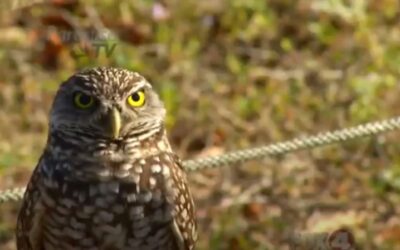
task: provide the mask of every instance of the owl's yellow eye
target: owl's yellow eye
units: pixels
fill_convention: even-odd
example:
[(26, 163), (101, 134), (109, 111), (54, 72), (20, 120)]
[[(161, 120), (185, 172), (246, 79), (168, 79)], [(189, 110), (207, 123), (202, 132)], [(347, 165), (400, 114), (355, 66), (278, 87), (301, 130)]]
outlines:
[(94, 98), (81, 92), (78, 92), (74, 94), (74, 102), (75, 106), (81, 109), (87, 109), (93, 106), (95, 102), (94, 103)]
[(128, 104), (133, 107), (140, 107), (144, 105), (145, 101), (145, 94), (143, 90), (140, 90), (130, 95), (127, 100)]

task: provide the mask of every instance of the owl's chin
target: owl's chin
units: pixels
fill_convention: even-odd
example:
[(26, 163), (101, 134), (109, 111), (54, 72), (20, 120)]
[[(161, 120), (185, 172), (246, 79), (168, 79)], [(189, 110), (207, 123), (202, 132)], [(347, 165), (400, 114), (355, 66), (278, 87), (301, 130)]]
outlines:
[(129, 161), (130, 157), (126, 153), (121, 150), (107, 149), (103, 150), (102, 150), (95, 153), (95, 156), (99, 161), (104, 162), (108, 162), (113, 164), (122, 163)]

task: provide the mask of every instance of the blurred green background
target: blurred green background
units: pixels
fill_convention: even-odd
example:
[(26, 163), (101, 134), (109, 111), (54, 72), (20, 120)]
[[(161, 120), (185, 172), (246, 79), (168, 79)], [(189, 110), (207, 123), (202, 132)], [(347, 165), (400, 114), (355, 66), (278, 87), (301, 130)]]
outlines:
[[(299, 136), (399, 115), (400, 89), (398, 82), (400, 69), (400, 5), (398, 0), (208, 0), (122, 1), (100, 0), (96, 1), (60, 0), (29, 5), (22, 1), (2, 0), (0, 41), (0, 189), (25, 185), (45, 143), (47, 130), (47, 114), (54, 94), (59, 84), (79, 68), (106, 65), (123, 67), (139, 72), (152, 82), (164, 101), (168, 110), (167, 124), (171, 141), (182, 158), (212, 155), (240, 148), (266, 144)], [(393, 132), (378, 137), (286, 155), (281, 157), (224, 168), (190, 173), (190, 184), (196, 200), (200, 231), (199, 249), (289, 249), (285, 240), (291, 232), (313, 232), (330, 231), (346, 225), (352, 230), (361, 249), (400, 249), (400, 147), (398, 140), (400, 133)], [(19, 203), (0, 205), (0, 249), (13, 250), (15, 221)]]

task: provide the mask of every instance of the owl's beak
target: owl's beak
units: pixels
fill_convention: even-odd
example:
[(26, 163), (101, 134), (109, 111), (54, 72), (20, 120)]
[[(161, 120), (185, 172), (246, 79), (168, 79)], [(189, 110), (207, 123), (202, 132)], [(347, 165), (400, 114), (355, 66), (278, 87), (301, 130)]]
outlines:
[(111, 134), (112, 139), (116, 139), (119, 137), (121, 128), (121, 117), (120, 113), (116, 108), (112, 108), (109, 112), (108, 115), (108, 119), (110, 131), (110, 136)]

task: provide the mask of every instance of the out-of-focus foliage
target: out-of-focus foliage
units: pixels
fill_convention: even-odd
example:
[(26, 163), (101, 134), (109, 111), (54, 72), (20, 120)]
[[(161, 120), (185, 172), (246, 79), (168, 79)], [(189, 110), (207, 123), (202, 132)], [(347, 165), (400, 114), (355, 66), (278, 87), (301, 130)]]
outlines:
[[(41, 152), (46, 139), (48, 110), (59, 83), (79, 68), (98, 65), (118, 66), (138, 71), (154, 84), (168, 108), (167, 124), (172, 143), (183, 158), (220, 153), (233, 149), (264, 144), (293, 137), (398, 115), (400, 104), (399, 74), (400, 70), (400, 3), (396, 0), (219, 0), (111, 1), (107, 0), (85, 1), (53, 0), (51, 4), (36, 4), (11, 11), (1, 11), (0, 44), (0, 188), (24, 185)], [(285, 237), (292, 231), (311, 232), (335, 229), (345, 225), (351, 229), (362, 249), (400, 249), (400, 193), (400, 159), (399, 132), (375, 138), (288, 155), (279, 158), (190, 174), (190, 181), (197, 204), (200, 229), (199, 249), (286, 249)], [(19, 203), (0, 206), (0, 249), (13, 250), (15, 218)]]

